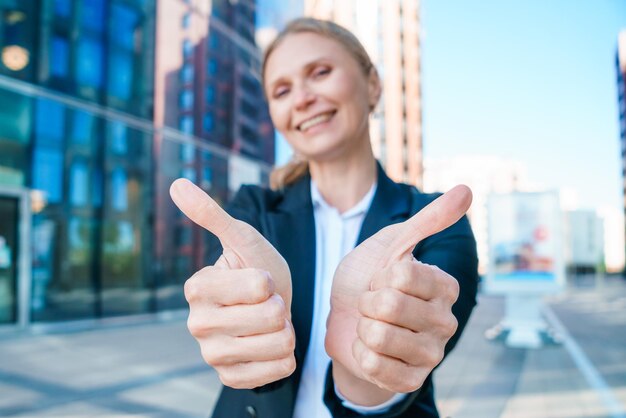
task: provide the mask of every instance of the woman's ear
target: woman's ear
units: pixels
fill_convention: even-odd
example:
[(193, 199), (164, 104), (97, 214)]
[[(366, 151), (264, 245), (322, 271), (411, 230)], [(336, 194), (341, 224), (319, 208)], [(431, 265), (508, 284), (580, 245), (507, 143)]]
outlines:
[(373, 111), (379, 102), (382, 91), (382, 87), (380, 78), (376, 69), (374, 66), (372, 66), (369, 73), (368, 82), (368, 98), (370, 111)]

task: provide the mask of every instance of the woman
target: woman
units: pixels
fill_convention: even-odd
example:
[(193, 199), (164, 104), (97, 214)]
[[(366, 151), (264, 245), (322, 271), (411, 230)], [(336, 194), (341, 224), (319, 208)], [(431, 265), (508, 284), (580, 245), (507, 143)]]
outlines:
[(219, 238), (211, 263), (187, 281), (184, 292), (191, 308), (187, 327), (200, 344), (204, 360), (214, 367), (225, 386), (212, 416), (216, 417), (346, 417), (350, 416), (437, 417), (430, 374), (456, 342), (475, 304), (477, 265), (475, 242), (466, 218), (462, 217), (471, 202), (471, 193), (462, 185), (440, 197), (420, 193), (412, 186), (391, 182), (374, 158), (370, 142), (368, 117), (380, 98), (380, 80), (364, 48), (352, 34), (334, 23), (305, 18), (293, 21), (267, 49), (263, 67), (263, 83), (274, 125), (294, 148), (297, 159), (272, 174), (272, 190), (244, 185), (226, 212), (199, 189), (186, 180), (177, 180), (171, 187), (172, 198), (185, 214)]

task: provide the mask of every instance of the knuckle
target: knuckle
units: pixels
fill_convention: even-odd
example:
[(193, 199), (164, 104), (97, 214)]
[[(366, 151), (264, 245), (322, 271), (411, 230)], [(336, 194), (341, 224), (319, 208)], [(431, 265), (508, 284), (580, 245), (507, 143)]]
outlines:
[(433, 312), (431, 325), (436, 335), (440, 335), (448, 338), (452, 336), (456, 331), (458, 325), (458, 321), (451, 311), (440, 312), (439, 310)]
[(384, 324), (380, 322), (372, 322), (368, 330), (365, 335), (365, 344), (371, 349), (375, 351), (379, 352), (383, 351), (387, 344), (389, 336), (388, 328)]
[(203, 293), (203, 287), (201, 282), (198, 277), (195, 275), (185, 281), (184, 288), (184, 294), (187, 301), (190, 304), (199, 300), (200, 300)]
[(401, 283), (404, 277), (410, 277), (412, 271), (411, 264), (405, 261), (403, 261), (394, 264), (391, 268), (392, 281), (396, 282)]
[(211, 329), (210, 323), (207, 323), (206, 319), (199, 315), (190, 314), (187, 320), (187, 327), (191, 335), (195, 337), (195, 338), (199, 338), (205, 336)]
[(378, 292), (377, 297), (375, 302), (378, 315), (380, 319), (386, 319), (384, 320), (394, 321), (400, 314), (402, 309), (401, 304), (400, 298), (398, 298), (396, 293), (391, 289), (383, 289)]
[(363, 354), (361, 358), (361, 367), (365, 374), (374, 377), (378, 374), (381, 368), (381, 357), (377, 354), (367, 349)]
[(411, 267), (406, 265), (406, 263), (400, 263), (395, 265), (394, 264), (391, 280), (391, 286), (399, 290), (403, 291), (407, 291), (410, 287), (410, 282), (412, 275)]
[(212, 366), (219, 365), (225, 363), (222, 356), (214, 350), (211, 349), (203, 344), (201, 348), (201, 354), (204, 361), (208, 364)]
[(413, 368), (413, 370), (410, 374), (403, 392), (411, 392), (416, 390), (422, 387), (426, 378), (428, 374), (423, 372), (420, 368)]
[(286, 328), (282, 333), (279, 343), (280, 353), (288, 354), (293, 352), (295, 350), (295, 346), (296, 342), (294, 333), (292, 332), (290, 328)]
[(223, 372), (219, 372), (219, 378), (223, 385), (236, 389), (241, 387), (241, 381), (236, 374), (225, 371), (221, 371)]
[(295, 356), (291, 355), (283, 359), (278, 362), (278, 371), (281, 378), (289, 376), (295, 371), (296, 365)]
[(457, 280), (452, 277), (453, 276), (448, 276), (447, 285), (447, 292), (450, 298), (453, 302), (457, 300), (459, 296), (460, 290), (460, 286)]
[(253, 274), (251, 275), (252, 293), (254, 299), (261, 301), (268, 299), (272, 293), (272, 285), (271, 280), (268, 275), (264, 272), (260, 270), (253, 270)]
[(443, 349), (437, 348), (429, 350), (425, 350), (424, 355), (425, 365), (431, 370), (439, 364), (443, 359)]
[(264, 310), (264, 314), (266, 318), (271, 321), (274, 321), (282, 326), (284, 322), (282, 322), (285, 317), (285, 307), (284, 303), (280, 297), (276, 296), (268, 299), (265, 305)]
[(444, 333), (444, 336), (448, 337), (448, 338), (453, 336), (456, 331), (458, 327), (458, 322), (457, 318), (453, 315), (449, 313), (444, 321), (442, 329)]

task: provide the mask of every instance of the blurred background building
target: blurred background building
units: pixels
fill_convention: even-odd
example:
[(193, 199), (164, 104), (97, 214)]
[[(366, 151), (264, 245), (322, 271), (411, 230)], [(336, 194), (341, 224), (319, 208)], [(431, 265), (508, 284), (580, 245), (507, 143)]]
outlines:
[(424, 191), (429, 193), (446, 191), (458, 184), (465, 184), (469, 186), (473, 194), (472, 205), (468, 214), (476, 240), (479, 259), (479, 270), (481, 274), (485, 274), (489, 263), (488, 227), (487, 201), (490, 193), (509, 193), (521, 191), (530, 191), (534, 188), (529, 184), (526, 167), (520, 162), (493, 156), (463, 156), (440, 159), (425, 159), (424, 164)]
[[(624, 214), (626, 217), (626, 29), (620, 32), (618, 36), (617, 52), (616, 57), (617, 85), (619, 108), (620, 135), (621, 141), (622, 173), (624, 204)], [(624, 235), (626, 238), (626, 227), (624, 230)]]
[(389, 176), (393, 179), (422, 187), (422, 113), (421, 90), (420, 26), (420, 2), (416, 0), (385, 1), (381, 0), (304, 0), (305, 15), (334, 21), (347, 28), (357, 35), (372, 58), (381, 78), (383, 95), (371, 121), (370, 132), (375, 155), (384, 165)]
[(274, 134), (259, 83), (260, 51), (254, 42), (257, 7), (256, 1), (125, 0), (0, 0), (0, 247), (0, 324), (103, 318), (113, 316), (156, 312), (185, 307), (181, 283), (202, 265), (205, 250), (202, 237), (174, 207), (166, 192), (173, 178), (186, 176), (223, 201), (243, 182), (263, 182), (274, 159)]

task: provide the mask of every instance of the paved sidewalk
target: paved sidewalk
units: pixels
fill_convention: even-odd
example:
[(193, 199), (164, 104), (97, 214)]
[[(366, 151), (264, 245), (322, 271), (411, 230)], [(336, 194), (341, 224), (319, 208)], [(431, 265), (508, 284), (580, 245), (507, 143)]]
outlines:
[[(219, 390), (219, 382), (213, 371), (202, 363), (196, 342), (187, 333), (184, 320), (113, 327), (88, 331), (39, 335), (27, 333), (0, 335), (0, 416), (21, 417), (206, 417), (214, 404)], [(534, 418), (621, 418), (626, 405), (626, 282), (619, 278), (606, 279), (602, 292), (583, 281), (562, 295), (549, 301), (550, 308), (609, 388), (604, 395), (585, 376), (566, 345), (550, 346), (536, 350), (512, 349), (484, 338), (484, 332), (500, 320), (504, 309), (503, 298), (483, 295), (459, 345), (435, 374), (438, 401), (442, 417), (474, 418)], [(611, 398), (619, 405), (611, 408)]]

